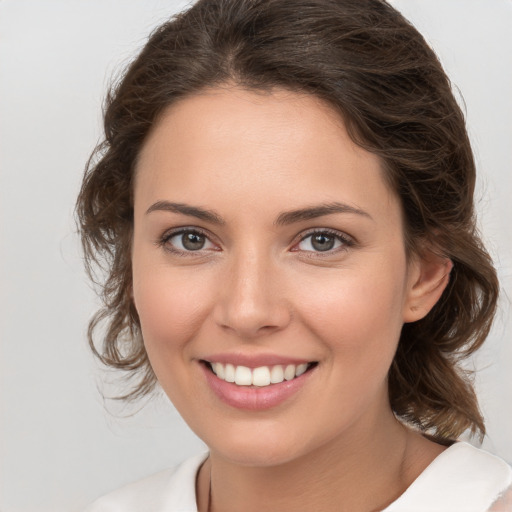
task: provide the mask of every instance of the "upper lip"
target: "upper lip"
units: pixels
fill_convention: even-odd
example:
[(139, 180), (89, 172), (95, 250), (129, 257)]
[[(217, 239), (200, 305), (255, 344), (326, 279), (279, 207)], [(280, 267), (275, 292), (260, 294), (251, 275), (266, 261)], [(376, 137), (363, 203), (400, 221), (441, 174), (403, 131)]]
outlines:
[(231, 364), (235, 366), (245, 366), (251, 368), (255, 368), (263, 366), (288, 365), (292, 364), (295, 365), (314, 362), (313, 360), (274, 354), (254, 354), (232, 353), (220, 353), (206, 356), (201, 358), (201, 360), (213, 363)]

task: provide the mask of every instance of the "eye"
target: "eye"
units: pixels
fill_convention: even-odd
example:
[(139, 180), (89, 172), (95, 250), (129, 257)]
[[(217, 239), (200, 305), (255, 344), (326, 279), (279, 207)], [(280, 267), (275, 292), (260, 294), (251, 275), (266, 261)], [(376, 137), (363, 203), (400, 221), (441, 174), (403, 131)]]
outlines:
[(347, 236), (337, 231), (325, 230), (318, 230), (304, 235), (294, 250), (310, 252), (319, 252), (323, 253), (328, 252), (336, 252), (341, 249), (342, 250), (353, 245), (353, 241)]
[(203, 250), (216, 250), (216, 245), (210, 241), (206, 234), (196, 229), (183, 229), (166, 234), (162, 239), (161, 243), (166, 249), (176, 253), (186, 253), (195, 252)]

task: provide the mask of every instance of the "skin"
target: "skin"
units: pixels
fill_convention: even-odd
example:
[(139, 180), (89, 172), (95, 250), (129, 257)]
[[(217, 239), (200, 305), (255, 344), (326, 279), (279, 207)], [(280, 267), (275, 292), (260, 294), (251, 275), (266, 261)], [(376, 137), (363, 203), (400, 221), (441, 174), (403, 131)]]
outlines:
[[(400, 424), (391, 412), (387, 394), (387, 377), (403, 323), (418, 320), (432, 308), (447, 284), (451, 261), (431, 255), (406, 257), (400, 201), (384, 180), (380, 159), (352, 143), (340, 118), (318, 98), (282, 90), (267, 93), (248, 91), (229, 84), (183, 99), (166, 110), (143, 147), (137, 164), (134, 194), (133, 293), (149, 358), (160, 384), (188, 424), (210, 447), (210, 456), (199, 472), (197, 484), (198, 510), (207, 510), (210, 479), (212, 488), (210, 511), (321, 510), (378, 511), (397, 498), (443, 449)], [(239, 410), (220, 401), (208, 387), (200, 360), (209, 354), (221, 352), (252, 354), (270, 353), (319, 362), (302, 389), (281, 405), (264, 411)], [(277, 226), (280, 213), (332, 202), (342, 203), (365, 213), (340, 212)], [(151, 207), (161, 201), (176, 202), (214, 211), (223, 221), (222, 225), (186, 214)], [(197, 228), (207, 234), (202, 250), (183, 252), (180, 236), (169, 237), (170, 229)], [(308, 236), (312, 230), (334, 230), (343, 237), (331, 251), (317, 251)]]

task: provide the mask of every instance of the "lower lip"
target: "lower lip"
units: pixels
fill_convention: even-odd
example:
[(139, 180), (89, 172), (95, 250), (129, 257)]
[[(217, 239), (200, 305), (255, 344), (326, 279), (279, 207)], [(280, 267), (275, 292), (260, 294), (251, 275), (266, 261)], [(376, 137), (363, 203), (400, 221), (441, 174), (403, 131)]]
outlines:
[(288, 381), (263, 387), (241, 386), (219, 379), (204, 363), (200, 363), (210, 389), (225, 403), (235, 408), (255, 411), (269, 409), (277, 406), (289, 399), (294, 395), (305, 385), (316, 368), (312, 368), (300, 376)]

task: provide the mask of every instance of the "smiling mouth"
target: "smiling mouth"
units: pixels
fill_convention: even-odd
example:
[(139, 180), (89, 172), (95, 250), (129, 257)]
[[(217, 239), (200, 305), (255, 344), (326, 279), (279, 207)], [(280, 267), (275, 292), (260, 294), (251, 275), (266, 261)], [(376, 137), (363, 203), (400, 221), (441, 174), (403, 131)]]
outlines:
[(209, 370), (221, 380), (239, 386), (243, 386), (247, 387), (251, 386), (260, 388), (282, 383), (282, 382), (294, 380), (317, 366), (317, 362), (302, 363), (297, 365), (293, 364), (284, 365), (262, 366), (255, 368), (251, 368), (239, 365), (234, 365), (229, 363), (225, 364), (217, 362), (202, 361)]

